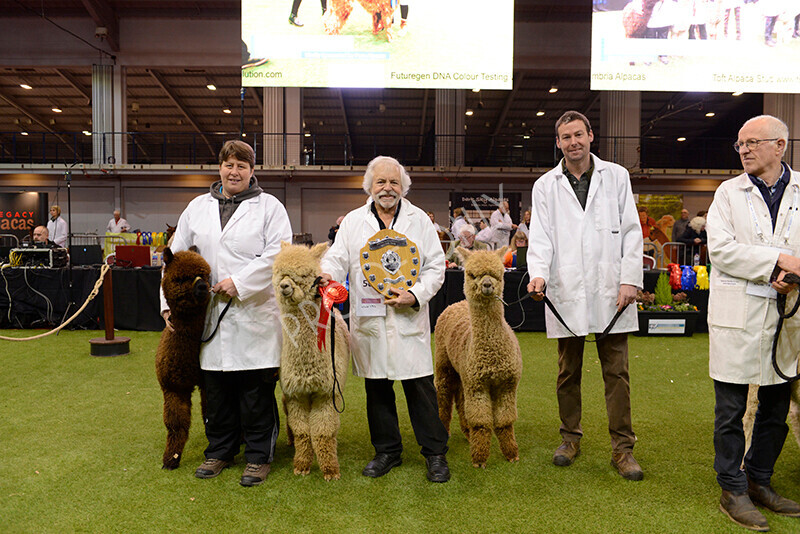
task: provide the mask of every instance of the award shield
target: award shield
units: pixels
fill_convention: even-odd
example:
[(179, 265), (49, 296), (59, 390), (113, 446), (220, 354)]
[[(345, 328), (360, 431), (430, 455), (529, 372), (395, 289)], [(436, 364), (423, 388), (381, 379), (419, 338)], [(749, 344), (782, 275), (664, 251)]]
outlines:
[(417, 245), (402, 234), (390, 229), (386, 229), (378, 232), (368, 239), (367, 244), (360, 250), (360, 261), (362, 273), (369, 285), (386, 298), (393, 298), (397, 296), (389, 292), (389, 288), (401, 288), (407, 290), (412, 288), (418, 277), (421, 262)]

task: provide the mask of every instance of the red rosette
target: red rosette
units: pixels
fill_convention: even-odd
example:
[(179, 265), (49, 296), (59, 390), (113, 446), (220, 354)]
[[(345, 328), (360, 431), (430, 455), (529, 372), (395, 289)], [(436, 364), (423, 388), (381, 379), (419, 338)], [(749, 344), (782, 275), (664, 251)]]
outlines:
[(348, 290), (341, 284), (331, 280), (326, 286), (319, 286), (319, 292), (322, 298), (317, 330), (318, 348), (321, 352), (325, 346), (325, 335), (327, 328), (327, 324), (330, 317), (330, 312), (333, 305), (345, 302), (348, 297)]

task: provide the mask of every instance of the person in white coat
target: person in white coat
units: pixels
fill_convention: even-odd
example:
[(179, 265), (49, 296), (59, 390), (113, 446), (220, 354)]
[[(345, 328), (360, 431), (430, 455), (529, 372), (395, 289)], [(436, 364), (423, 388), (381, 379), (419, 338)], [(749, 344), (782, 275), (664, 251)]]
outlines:
[[(209, 306), (205, 336), (209, 336), (218, 323), (218, 331), (201, 347), (200, 362), (207, 399), (205, 429), (209, 444), (205, 451), (206, 460), (194, 473), (199, 478), (212, 478), (231, 465), (243, 439), (247, 464), (240, 482), (244, 486), (258, 485), (265, 480), (274, 454), (279, 425), (274, 390), (279, 368), (282, 338), (278, 307), (271, 282), (273, 261), (282, 241), (292, 242), (292, 231), (286, 210), (279, 200), (261, 190), (254, 175), (255, 153), (249, 145), (241, 141), (227, 141), (220, 152), (220, 180), (211, 185), (210, 192), (193, 199), (180, 216), (171, 249), (176, 253), (194, 245), (210, 265), (213, 297)], [(168, 329), (170, 312), (162, 294), (161, 307)], [(223, 319), (219, 318), (228, 301), (232, 304)]]
[(113, 217), (108, 222), (106, 232), (117, 233), (126, 232), (130, 231), (130, 226), (127, 220), (121, 217), (121, 213), (119, 209), (115, 209), (113, 213)]
[(642, 263), (643, 239), (636, 206), (633, 199), (629, 174), (623, 167), (600, 159), (589, 153), (593, 135), (588, 118), (575, 111), (567, 111), (556, 122), (556, 144), (565, 155), (560, 164), (537, 180), (532, 189), (532, 213), (527, 261), (530, 281), (528, 289), (538, 301), (546, 294), (569, 328), (561, 324), (550, 310), (546, 310), (547, 337), (558, 338), (559, 371), (556, 390), (558, 400), (562, 440), (553, 457), (553, 464), (561, 466), (571, 465), (580, 452), (581, 426), (581, 374), (585, 335), (602, 333), (611, 322), (617, 311), (624, 310), (607, 336), (597, 339), (597, 348), (603, 374), (612, 450), (612, 464), (623, 478), (641, 481), (644, 473), (632, 454), (636, 438), (632, 429), (628, 364), (627, 332), (638, 330), (637, 309), (632, 304), (643, 280)]
[(68, 234), (68, 226), (66, 221), (61, 216), (61, 208), (57, 205), (52, 205), (49, 211), (50, 218), (46, 225), (51, 240), (60, 247), (65, 248), (67, 247)]
[(518, 226), (512, 222), (509, 212), (509, 205), (507, 201), (501, 201), (496, 210), (490, 215), (490, 224), (493, 235), (494, 250), (498, 250), (504, 246), (508, 246), (512, 230), (516, 230)]
[[(402, 165), (393, 158), (381, 156), (370, 161), (364, 176), (363, 189), (369, 196), (365, 205), (348, 213), (342, 222), (336, 240), (322, 260), (323, 285), (332, 280), (343, 282), (348, 274), (350, 282), (350, 320), (354, 373), (365, 378), (368, 423), (375, 456), (364, 469), (362, 475), (379, 478), (401, 463), (402, 445), (392, 381), (400, 380), (405, 394), (412, 426), (426, 462), (428, 479), (433, 482), (448, 482), (450, 474), (446, 458), (448, 433), (439, 418), (436, 392), (434, 387), (428, 302), (438, 292), (444, 281), (445, 257), (437, 235), (426, 213), (405, 199), (411, 180)], [(419, 249), (420, 269), (416, 283), (408, 290), (398, 289), (394, 298), (385, 299), (367, 283), (360, 266), (360, 250), (374, 234), (384, 229), (394, 229), (415, 243)]]
[[(800, 275), (800, 220), (796, 214), (800, 206), (800, 174), (781, 161), (789, 140), (788, 127), (773, 116), (759, 116), (745, 122), (739, 132), (735, 148), (740, 156), (745, 173), (724, 182), (718, 187), (707, 216), (708, 250), (712, 264), (708, 313), (709, 337), (709, 373), (713, 380), (716, 400), (714, 429), (715, 469), (722, 492), (720, 507), (734, 522), (755, 530), (768, 530), (766, 518), (755, 508), (753, 502), (782, 515), (800, 517), (800, 505), (777, 494), (769, 482), (788, 431), (786, 421), (792, 388), (774, 370), (772, 364), (772, 343), (778, 320), (776, 302), (777, 292), (796, 295), (795, 287), (781, 281), (786, 271)], [(800, 319), (796, 316), (784, 322), (776, 354), (778, 364), (785, 374), (795, 374), (800, 343)], [(742, 418), (746, 409), (749, 384), (757, 384), (759, 401), (750, 447), (746, 455)], [(744, 456), (744, 472), (740, 467)], [(793, 303), (790, 295), (787, 307)]]

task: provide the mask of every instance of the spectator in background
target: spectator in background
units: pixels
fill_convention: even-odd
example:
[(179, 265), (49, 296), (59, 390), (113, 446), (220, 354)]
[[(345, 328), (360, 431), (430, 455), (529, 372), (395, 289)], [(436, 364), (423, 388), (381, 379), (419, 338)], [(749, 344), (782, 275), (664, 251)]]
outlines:
[(468, 223), (465, 217), (465, 212), (463, 208), (459, 207), (453, 211), (453, 215), (454, 219), (451, 225), (451, 231), (453, 236), (457, 237), (461, 235), (461, 229)]
[(119, 209), (115, 209), (113, 213), (113, 217), (109, 220), (106, 231), (108, 232), (115, 233), (127, 232), (130, 231), (130, 226), (126, 219), (121, 218), (121, 213)]
[(36, 227), (33, 231), (33, 243), (37, 246), (53, 248), (57, 248), (59, 246), (49, 239), (49, 235), (48, 231), (46, 227), (41, 225)]
[(458, 239), (453, 241), (450, 245), (446, 253), (447, 268), (455, 268), (463, 265), (462, 259), (456, 252), (456, 248), (460, 246), (470, 250), (490, 250), (490, 247), (486, 243), (476, 240), (475, 229), (472, 225), (468, 224), (461, 228), (461, 233)]
[(528, 239), (529, 233), (529, 228), (531, 217), (531, 210), (526, 210), (523, 216), (523, 220), (518, 227), (519, 232), (522, 232)]
[(476, 235), (475, 239), (480, 242), (485, 243), (489, 249), (493, 249), (494, 242), (493, 241), (493, 232), (491, 226), (488, 225), (485, 220), (480, 220), (479, 225), (480, 229)]
[(443, 227), (437, 223), (436, 224), (435, 218), (435, 214), (428, 210), (427, 214), (434, 226), (439, 236), (440, 240), (447, 240), (447, 228)]
[(651, 230), (655, 224), (656, 221), (651, 217), (649, 217), (647, 207), (641, 205), (638, 209), (638, 214), (643, 236), (646, 239), (650, 237)]
[(341, 223), (345, 216), (339, 216), (336, 221), (335, 225), (329, 229), (328, 239), (330, 246), (334, 243)]
[(501, 201), (496, 209), (492, 214), (490, 218), (490, 224), (493, 234), (494, 249), (498, 249), (509, 244), (511, 232), (517, 229), (517, 225), (512, 222), (509, 213), (509, 203), (506, 201)]
[(518, 231), (512, 240), (509, 250), (505, 253), (503, 261), (506, 268), (512, 268), (517, 267), (517, 251), (519, 247), (528, 247), (528, 237), (520, 231)]
[(678, 241), (686, 244), (686, 252), (684, 261), (687, 265), (697, 255), (701, 256), (699, 259), (704, 255), (701, 247), (707, 243), (707, 235), (705, 230), (706, 220), (704, 217), (695, 217), (689, 222), (687, 227)]
[(66, 247), (68, 235), (68, 230), (66, 221), (61, 216), (61, 209), (57, 204), (50, 207), (50, 219), (47, 224), (47, 229), (52, 241), (56, 243), (59, 247)]
[(679, 241), (688, 225), (689, 221), (689, 211), (685, 208), (681, 210), (681, 216), (679, 220), (675, 222), (672, 231), (671, 237), (671, 241), (675, 242), (679, 242)]

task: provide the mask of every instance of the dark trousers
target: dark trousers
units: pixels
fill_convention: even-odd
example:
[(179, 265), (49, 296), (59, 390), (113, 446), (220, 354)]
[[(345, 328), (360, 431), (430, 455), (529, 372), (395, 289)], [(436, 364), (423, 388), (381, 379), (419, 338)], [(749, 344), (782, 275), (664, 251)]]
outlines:
[(277, 368), (269, 369), (225, 372), (217, 371), (203, 371), (203, 376), (207, 401), (205, 428), (209, 444), (205, 451), (206, 458), (231, 461), (239, 451), (242, 440), (245, 444), (245, 458), (248, 463), (262, 464), (272, 463), (279, 429), (279, 416), (274, 394), (275, 384), (277, 380)]
[(745, 447), (745, 438), (742, 421), (746, 408), (749, 385), (722, 382), (714, 380), (716, 404), (715, 409), (714, 442), (715, 452), (714, 468), (717, 473), (717, 480), (722, 489), (738, 493), (746, 491), (748, 478), (760, 485), (769, 485), (775, 464), (779, 456), (788, 432), (786, 421), (790, 403), (791, 387), (789, 383), (760, 387), (758, 393), (759, 406), (755, 417), (751, 445), (744, 459), (745, 471), (740, 470)]
[[(596, 343), (602, 371), (605, 389), (605, 396), (612, 448), (613, 452), (631, 452), (636, 440), (631, 421), (630, 384), (628, 365), (627, 333), (621, 334), (610, 334)], [(581, 391), (582, 368), (585, 337), (558, 338), (559, 370), (556, 389), (561, 423), (560, 433), (564, 441), (577, 442), (582, 438), (581, 417), (582, 408)]]
[[(291, 15), (297, 16), (300, 5), (303, 0), (293, 0), (291, 11)], [(324, 14), (327, 8), (327, 0), (320, 0), (321, 7), (323, 14)]]
[[(409, 415), (416, 439), (421, 448), (421, 453), (424, 457), (447, 454), (448, 433), (439, 417), (436, 390), (433, 381), (433, 375), (413, 379), (401, 380), (408, 407)], [(392, 455), (400, 455), (403, 447), (399, 427), (393, 381), (386, 379), (372, 379), (366, 378), (365, 382), (368, 422), (372, 444), (377, 453), (384, 453)]]

